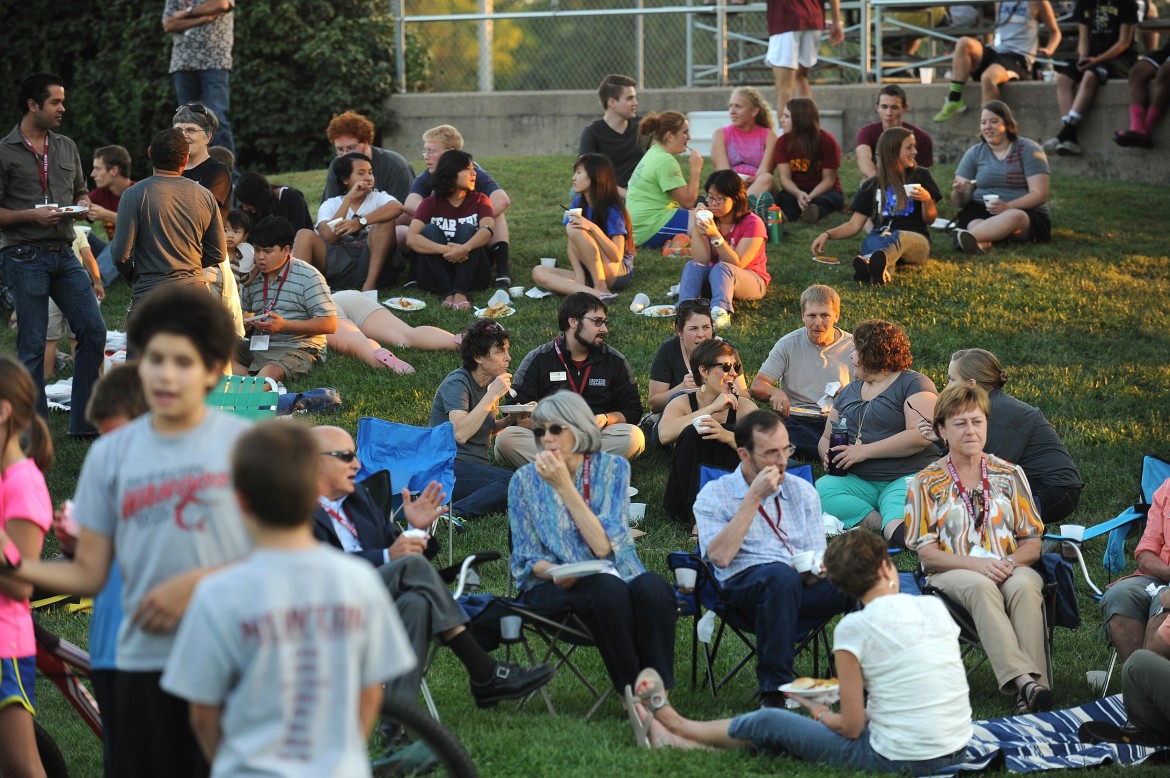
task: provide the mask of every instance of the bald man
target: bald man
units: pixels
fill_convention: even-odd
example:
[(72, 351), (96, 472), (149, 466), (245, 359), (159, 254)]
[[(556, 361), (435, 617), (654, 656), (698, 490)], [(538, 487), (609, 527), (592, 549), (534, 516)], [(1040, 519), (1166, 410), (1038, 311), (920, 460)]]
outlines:
[(403, 512), (412, 530), (423, 530), (421, 537), (399, 529), (355, 478), (360, 466), (353, 437), (341, 428), (321, 425), (313, 429), (323, 459), (318, 470), (318, 505), (313, 518), (313, 532), (317, 539), (365, 559), (377, 567), (395, 603), (419, 661), (415, 670), (387, 685), (387, 694), (417, 701), (423, 667), (430, 640), (435, 639), (449, 647), (468, 670), (472, 694), (478, 707), (490, 707), (501, 701), (525, 697), (537, 690), (553, 676), (555, 669), (543, 664), (529, 668), (498, 661), (485, 652), (466, 629), (467, 618), (428, 559), (438, 553), (438, 543), (424, 532), (442, 511), (446, 496), (437, 482), (431, 482), (420, 495), (412, 499), (407, 489), (403, 489)]

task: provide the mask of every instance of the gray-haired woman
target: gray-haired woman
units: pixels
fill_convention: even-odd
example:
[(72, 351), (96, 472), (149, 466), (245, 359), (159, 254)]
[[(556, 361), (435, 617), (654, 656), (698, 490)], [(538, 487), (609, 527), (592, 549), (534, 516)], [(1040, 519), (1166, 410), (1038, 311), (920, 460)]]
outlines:
[[(593, 415), (585, 401), (575, 393), (562, 391), (540, 400), (533, 412), (533, 431), (542, 448), (535, 461), (519, 469), (510, 482), (508, 495), (513, 548), (511, 558), (512, 572), (525, 601), (531, 605), (573, 609), (588, 625), (613, 683), (619, 690), (632, 683), (642, 667), (652, 667), (660, 673), (667, 688), (673, 685), (676, 610), (672, 588), (659, 574), (648, 572), (638, 559), (626, 520), (630, 466), (624, 458), (601, 452), (601, 438)], [(558, 565), (590, 561), (609, 562), (605, 570), (575, 577), (553, 577)]]

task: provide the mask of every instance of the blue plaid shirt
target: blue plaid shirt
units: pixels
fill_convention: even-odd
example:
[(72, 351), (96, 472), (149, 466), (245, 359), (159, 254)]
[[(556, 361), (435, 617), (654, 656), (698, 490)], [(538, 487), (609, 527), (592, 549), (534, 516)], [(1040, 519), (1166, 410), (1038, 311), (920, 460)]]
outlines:
[[(801, 478), (787, 476), (775, 493), (766, 497), (760, 506), (779, 530), (779, 534), (757, 512), (738, 553), (726, 568), (713, 567), (717, 578), (725, 583), (739, 573), (758, 565), (778, 562), (791, 565), (793, 554), (803, 551), (825, 551), (826, 545), (820, 498), (814, 486)], [(706, 484), (697, 496), (694, 513), (698, 526), (700, 546), (703, 551), (703, 558), (707, 560), (706, 550), (711, 542), (728, 524), (747, 496), (750, 485), (743, 473), (741, 464), (735, 471)]]

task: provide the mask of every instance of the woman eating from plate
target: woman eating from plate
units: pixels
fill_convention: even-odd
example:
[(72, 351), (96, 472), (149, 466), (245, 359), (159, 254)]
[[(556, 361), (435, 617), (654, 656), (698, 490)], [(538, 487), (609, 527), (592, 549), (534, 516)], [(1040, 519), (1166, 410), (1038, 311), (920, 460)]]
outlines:
[[(652, 362), (649, 375), (648, 396), (650, 411), (660, 415), (670, 400), (679, 393), (697, 388), (691, 369), (691, 355), (699, 344), (714, 337), (709, 298), (682, 299), (676, 306), (674, 330), (676, 334), (661, 343)], [(741, 374), (737, 379), (737, 393), (746, 394), (746, 385)]]
[(978, 386), (958, 382), (943, 389), (934, 410), (934, 431), (947, 445), (950, 453), (915, 475), (907, 492), (905, 512), (907, 547), (916, 550), (930, 583), (970, 612), (1002, 693), (1016, 696), (1015, 715), (1050, 710), (1055, 702), (1049, 686), (1041, 575), (1030, 567), (1040, 558), (1043, 528), (1022, 469), (984, 452), (988, 425), (989, 402), (986, 392)]
[(686, 719), (672, 707), (658, 675), (650, 668), (639, 674), (636, 687), (625, 689), (626, 707), (637, 743), (642, 747), (705, 748), (747, 748), (855, 771), (928, 775), (941, 773), (963, 761), (972, 730), (969, 690), (957, 639), (959, 631), (938, 598), (900, 594), (898, 572), (883, 542), (870, 533), (856, 532), (842, 534), (829, 545), (823, 560), (829, 579), (840, 591), (861, 601), (864, 609), (844, 616), (834, 631), (834, 650), (840, 705), (838, 712), (815, 695), (788, 693), (809, 715), (779, 708), (765, 708), (730, 719), (705, 722)]
[(967, 253), (985, 253), (992, 244), (1004, 240), (1045, 243), (1051, 239), (1051, 214), (1048, 204), (1050, 180), (1049, 162), (1041, 146), (1032, 140), (1018, 136), (1018, 128), (1010, 107), (998, 99), (983, 104), (980, 116), (981, 141), (967, 150), (957, 167), (950, 202), (961, 209), (952, 238), (955, 249)]
[(853, 259), (854, 280), (862, 284), (884, 285), (897, 264), (922, 265), (929, 259), (931, 248), (929, 226), (937, 216), (936, 202), (943, 198), (929, 171), (916, 167), (917, 147), (913, 133), (905, 127), (893, 127), (882, 132), (877, 145), (878, 175), (863, 182), (851, 204), (852, 214), (850, 221), (821, 233), (812, 243), (812, 254), (821, 255), (828, 241), (849, 238), (861, 231), (868, 220), (872, 220), (873, 228), (863, 240), (860, 254)]
[[(637, 556), (626, 519), (630, 466), (624, 458), (602, 452), (600, 432), (590, 408), (578, 394), (562, 390), (537, 402), (532, 415), (533, 432), (542, 449), (533, 462), (516, 470), (508, 489), (512, 543), (511, 570), (524, 601), (533, 606), (571, 609), (587, 623), (611, 680), (617, 689), (633, 683), (640, 667), (652, 667), (672, 686), (677, 609), (672, 587), (660, 575), (647, 571)], [(595, 574), (555, 577), (556, 566), (581, 562), (600, 563)]]
[(770, 280), (765, 249), (767, 233), (763, 221), (749, 209), (743, 180), (731, 170), (714, 172), (706, 181), (707, 207), (693, 211), (690, 228), (692, 259), (684, 264), (679, 285), (679, 299), (693, 299), (709, 294), (713, 326), (721, 329), (729, 324), (734, 300), (759, 300), (766, 294)]
[(738, 352), (723, 340), (706, 340), (693, 351), (692, 377), (698, 388), (674, 398), (667, 406), (658, 425), (660, 443), (673, 447), (672, 467), (664, 496), (664, 506), (668, 514), (690, 526), (694, 524), (693, 505), (699, 490), (699, 472), (703, 464), (731, 472), (740, 464), (733, 430), (738, 416), (756, 410), (754, 403), (737, 383), (744, 371)]

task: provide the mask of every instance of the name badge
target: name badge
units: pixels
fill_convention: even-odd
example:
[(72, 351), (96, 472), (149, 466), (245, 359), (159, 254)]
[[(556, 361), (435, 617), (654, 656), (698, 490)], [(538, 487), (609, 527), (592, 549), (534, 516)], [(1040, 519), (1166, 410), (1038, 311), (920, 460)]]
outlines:
[(269, 348), (270, 335), (266, 333), (264, 334), (254, 334), (250, 340), (250, 350), (255, 351), (261, 351), (268, 350)]
[(566, 381), (568, 380), (566, 371), (560, 371), (558, 372), (550, 372), (549, 377), (549, 381)]

